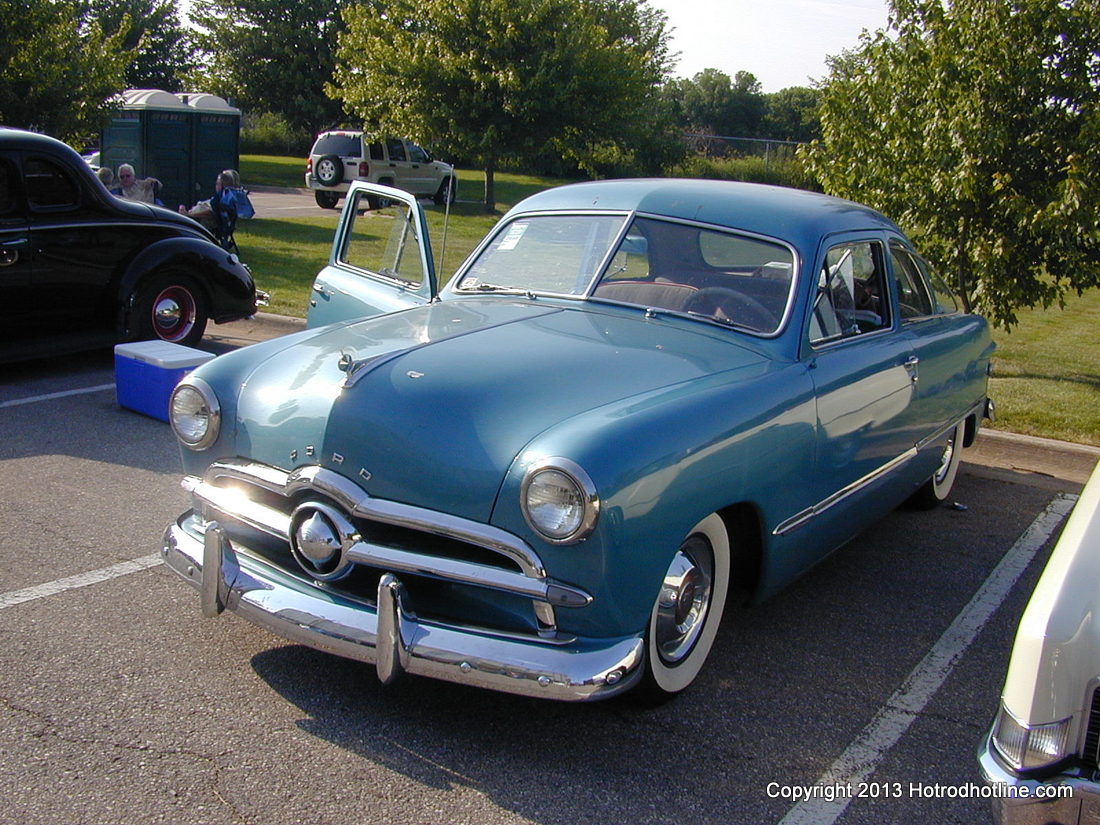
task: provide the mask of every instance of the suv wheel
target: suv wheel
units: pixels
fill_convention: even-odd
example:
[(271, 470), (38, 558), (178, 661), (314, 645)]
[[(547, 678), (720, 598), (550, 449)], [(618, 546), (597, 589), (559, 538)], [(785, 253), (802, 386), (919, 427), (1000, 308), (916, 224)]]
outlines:
[(315, 199), (318, 206), (325, 209), (334, 209), (338, 203), (339, 197), (339, 193), (317, 190), (315, 190)]
[(456, 198), (456, 186), (452, 178), (448, 176), (443, 179), (438, 190), (433, 199), (435, 204), (441, 206), (448, 203), (453, 204)]
[(329, 186), (334, 186), (342, 182), (343, 178), (343, 165), (340, 157), (333, 155), (326, 155), (318, 160), (314, 168), (314, 173), (317, 179), (322, 185)]

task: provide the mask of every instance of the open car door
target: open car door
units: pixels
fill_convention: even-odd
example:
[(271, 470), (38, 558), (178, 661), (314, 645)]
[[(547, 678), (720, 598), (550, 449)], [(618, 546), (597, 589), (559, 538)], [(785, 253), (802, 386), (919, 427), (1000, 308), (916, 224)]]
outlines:
[[(386, 313), (430, 302), (437, 295), (437, 285), (426, 219), (422, 208), (412, 194), (391, 187), (355, 181), (347, 194), (341, 220), (336, 232), (329, 264), (317, 275), (311, 291), (307, 325), (313, 327), (366, 316)], [(370, 208), (384, 203), (383, 209)]]

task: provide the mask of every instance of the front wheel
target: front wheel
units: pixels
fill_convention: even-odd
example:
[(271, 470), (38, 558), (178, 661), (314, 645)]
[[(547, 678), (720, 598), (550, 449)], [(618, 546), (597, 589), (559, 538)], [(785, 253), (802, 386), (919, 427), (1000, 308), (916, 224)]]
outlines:
[(137, 339), (158, 339), (187, 346), (195, 345), (203, 336), (209, 315), (206, 295), (192, 279), (184, 275), (168, 272), (154, 277), (141, 286), (134, 303), (136, 316), (134, 327)]
[(958, 423), (951, 431), (947, 441), (942, 450), (940, 463), (935, 473), (910, 499), (910, 504), (919, 509), (931, 509), (945, 502), (950, 494), (957, 476), (965, 435), (965, 420)]
[(454, 203), (456, 198), (456, 186), (453, 178), (447, 177), (441, 183), (439, 188), (433, 198), (435, 204), (441, 206)]
[(639, 692), (642, 697), (651, 701), (663, 701), (688, 687), (697, 676), (709, 653), (722, 618), (730, 578), (730, 548), (727, 530), (720, 516), (712, 514), (697, 524), (683, 541), (667, 569), (652, 611), (646, 636), (646, 666)]

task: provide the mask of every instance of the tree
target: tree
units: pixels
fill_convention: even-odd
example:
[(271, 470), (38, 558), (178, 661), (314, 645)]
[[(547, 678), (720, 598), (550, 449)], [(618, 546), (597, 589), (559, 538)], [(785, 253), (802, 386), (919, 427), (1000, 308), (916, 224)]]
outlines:
[(669, 68), (664, 13), (647, 7), (644, 0), (392, 0), (379, 6), (351, 5), (343, 11), (348, 29), (341, 37), (335, 83), (329, 90), (372, 131), (394, 133), (442, 146), (481, 165), (486, 175), (485, 205), (490, 212), (495, 206), (494, 173), (504, 159), (532, 157), (550, 146), (591, 170), (628, 161), (635, 148), (628, 143), (649, 120), (659, 104), (658, 89)]
[(86, 0), (85, 20), (98, 22), (103, 31), (109, 35), (121, 34), (121, 48), (133, 52), (133, 59), (126, 71), (126, 82), (129, 88), (155, 88), (175, 92), (183, 90), (182, 80), (186, 73), (195, 67), (195, 49), (178, 16), (175, 0)]
[(733, 79), (717, 69), (707, 68), (687, 80), (679, 80), (676, 95), (679, 99), (685, 128), (710, 135), (741, 137), (754, 137), (759, 135), (765, 107), (765, 99), (759, 82), (751, 72), (738, 71)]
[(4, 33), (0, 43), (0, 123), (35, 130), (74, 142), (98, 131), (110, 107), (110, 100), (125, 88), (124, 71), (132, 56), (123, 47), (119, 36), (106, 36), (96, 22), (80, 25), (80, 7), (66, 0), (0, 0), (0, 28)]
[(325, 94), (325, 86), (332, 78), (335, 61), (334, 49), (342, 23), (339, 11), (353, 0), (298, 0), (289, 4), (283, 0), (194, 0), (190, 14), (191, 20), (205, 31), (195, 36), (207, 59), (199, 80), (204, 89), (232, 99), (241, 107), (281, 115), (293, 128), (311, 133), (334, 124), (343, 117), (342, 107)]
[(1095, 0), (955, 0), (946, 6), (938, 0), (891, 0), (889, 30), (864, 35), (858, 48), (832, 59), (821, 103), (822, 138), (804, 155), (828, 192), (869, 203), (900, 221), (936, 267), (952, 279), (967, 309), (982, 311), (998, 324), (1013, 326), (1017, 308), (1061, 302), (1069, 289), (1079, 291), (1100, 284), (1100, 86), (1096, 73), (1100, 8)]
[(820, 137), (820, 127), (817, 111), (820, 95), (818, 90), (806, 87), (790, 87), (765, 96), (765, 112), (762, 128), (762, 136), (770, 139), (801, 142), (808, 142)]

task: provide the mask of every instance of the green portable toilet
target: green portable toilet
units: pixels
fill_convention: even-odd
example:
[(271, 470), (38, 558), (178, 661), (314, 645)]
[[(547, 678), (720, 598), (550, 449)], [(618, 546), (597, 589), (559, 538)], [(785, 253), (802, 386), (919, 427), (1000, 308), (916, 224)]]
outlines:
[(138, 177), (154, 177), (163, 183), (159, 198), (167, 208), (174, 209), (181, 204), (190, 207), (198, 200), (212, 195), (215, 177), (223, 169), (238, 169), (240, 111), (219, 97), (203, 93), (174, 94), (154, 89), (124, 91), (121, 104), (101, 135), (101, 163), (116, 172), (119, 165), (126, 162), (133, 165)]

